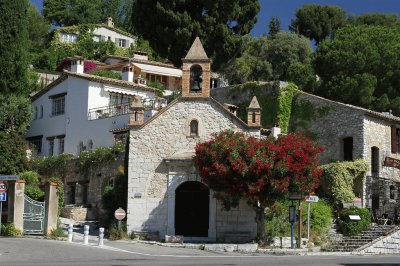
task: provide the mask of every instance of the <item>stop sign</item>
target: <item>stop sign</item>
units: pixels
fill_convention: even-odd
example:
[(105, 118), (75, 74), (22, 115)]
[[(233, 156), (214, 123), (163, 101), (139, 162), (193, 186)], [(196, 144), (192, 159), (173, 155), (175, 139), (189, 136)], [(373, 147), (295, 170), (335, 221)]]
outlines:
[(115, 218), (118, 220), (123, 220), (126, 216), (126, 214), (125, 210), (121, 209), (123, 208), (118, 208), (114, 213)]
[(2, 192), (6, 192), (7, 190), (7, 184), (5, 182), (1, 181), (0, 182), (0, 194)]

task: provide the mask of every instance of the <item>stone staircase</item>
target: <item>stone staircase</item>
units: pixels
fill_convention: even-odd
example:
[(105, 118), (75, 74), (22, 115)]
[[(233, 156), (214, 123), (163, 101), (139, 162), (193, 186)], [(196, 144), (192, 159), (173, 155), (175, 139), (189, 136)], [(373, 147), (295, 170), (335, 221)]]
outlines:
[(373, 225), (370, 229), (363, 232), (356, 236), (344, 236), (341, 234), (335, 232), (338, 227), (332, 227), (328, 234), (328, 237), (331, 243), (326, 247), (324, 249), (324, 251), (333, 252), (351, 252), (369, 243), (371, 243), (376, 239), (383, 236), (388, 235), (394, 232), (398, 228), (393, 225)]

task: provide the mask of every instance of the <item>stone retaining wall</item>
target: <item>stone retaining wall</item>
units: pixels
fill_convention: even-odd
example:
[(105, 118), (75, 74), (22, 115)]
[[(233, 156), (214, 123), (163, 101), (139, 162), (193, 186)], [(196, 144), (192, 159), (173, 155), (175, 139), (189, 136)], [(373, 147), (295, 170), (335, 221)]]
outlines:
[(369, 244), (366, 248), (365, 246), (357, 250), (359, 253), (364, 254), (400, 254), (400, 230), (397, 230), (397, 231), (388, 236), (379, 238), (371, 244)]

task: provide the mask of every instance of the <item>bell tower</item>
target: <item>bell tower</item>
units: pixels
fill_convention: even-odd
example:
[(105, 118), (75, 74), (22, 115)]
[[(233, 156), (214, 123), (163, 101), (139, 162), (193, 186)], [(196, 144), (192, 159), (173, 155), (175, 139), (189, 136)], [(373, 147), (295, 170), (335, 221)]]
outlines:
[(183, 72), (182, 77), (182, 96), (185, 97), (210, 97), (210, 83), (211, 59), (209, 59), (198, 36), (196, 38), (188, 52), (185, 58), (182, 59), (183, 64), (182, 68)]

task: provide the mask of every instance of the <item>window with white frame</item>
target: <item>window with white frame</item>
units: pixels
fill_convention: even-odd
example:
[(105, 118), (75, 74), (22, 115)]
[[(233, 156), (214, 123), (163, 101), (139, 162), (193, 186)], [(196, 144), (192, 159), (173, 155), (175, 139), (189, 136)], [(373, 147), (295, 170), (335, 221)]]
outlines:
[(126, 42), (127, 44), (126, 39), (121, 39), (117, 40), (119, 41), (119, 46), (122, 47), (126, 47), (126, 45), (127, 47)]
[(63, 115), (65, 112), (65, 94), (61, 94), (61, 95), (50, 96), (50, 97), (52, 101), (52, 111), (51, 115), (54, 116)]
[(70, 43), (76, 43), (77, 41), (77, 35), (72, 33), (61, 33), (61, 42)]

